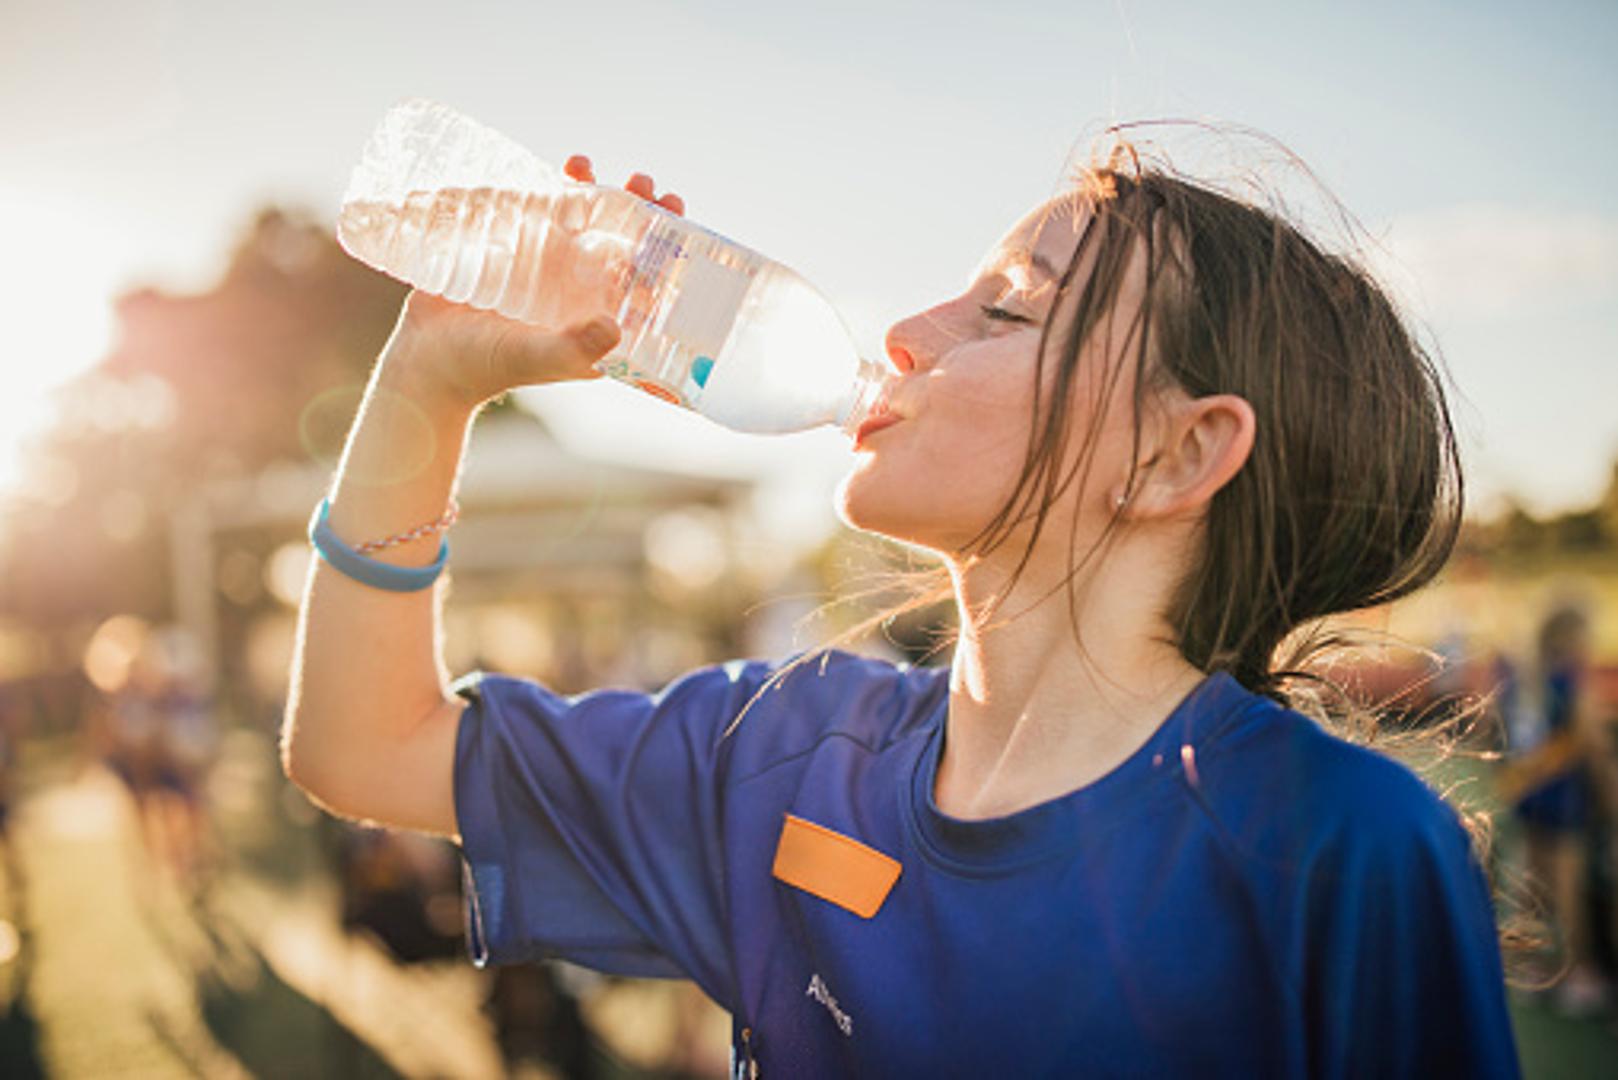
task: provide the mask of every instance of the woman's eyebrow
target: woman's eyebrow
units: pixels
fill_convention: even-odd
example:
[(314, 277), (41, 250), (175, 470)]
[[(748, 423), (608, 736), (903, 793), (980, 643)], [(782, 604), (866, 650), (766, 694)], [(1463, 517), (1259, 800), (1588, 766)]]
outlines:
[(1048, 258), (1037, 252), (1018, 252), (1009, 254), (995, 264), (995, 269), (1003, 271), (1009, 269), (1026, 270), (1031, 267), (1053, 281), (1059, 280), (1062, 274)]
[(1037, 252), (1016, 251), (1003, 253), (978, 271), (973, 278), (996, 276), (1010, 277), (1012, 273), (1019, 272), (1026, 274), (1029, 268), (1035, 270), (1053, 282), (1061, 280), (1061, 273), (1049, 259)]
[(1047, 277), (1053, 280), (1060, 280), (1061, 272), (1048, 258), (1036, 252), (1030, 256), (1030, 261), (1035, 268), (1040, 271)]

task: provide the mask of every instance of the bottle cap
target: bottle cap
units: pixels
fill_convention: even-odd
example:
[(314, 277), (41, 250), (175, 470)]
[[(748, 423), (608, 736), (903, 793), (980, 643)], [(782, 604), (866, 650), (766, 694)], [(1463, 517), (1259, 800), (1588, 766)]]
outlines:
[(892, 369), (866, 359), (861, 359), (858, 372), (837, 422), (840, 429), (851, 438), (855, 437), (860, 427), (870, 416), (886, 407), (890, 389), (897, 379), (897, 374)]

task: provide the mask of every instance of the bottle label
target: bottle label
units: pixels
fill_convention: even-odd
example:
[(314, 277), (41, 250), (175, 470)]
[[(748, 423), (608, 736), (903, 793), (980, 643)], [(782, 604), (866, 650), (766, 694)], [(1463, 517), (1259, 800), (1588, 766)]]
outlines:
[[(736, 247), (724, 238), (683, 221), (677, 224), (656, 222), (643, 237), (634, 256), (630, 297), (633, 311), (644, 311), (647, 316), (658, 315), (652, 332), (676, 340), (688, 348), (712, 356), (718, 354), (741, 307), (757, 268), (736, 256)], [(653, 312), (646, 304), (663, 309)]]
[(635, 328), (653, 315), (659, 289), (669, 270), (671, 263), (677, 261), (683, 253), (683, 247), (677, 234), (654, 223), (641, 240), (633, 257), (630, 276), (623, 308), (618, 321), (627, 328)]
[(634, 255), (619, 321), (636, 343), (622, 371), (602, 367), (603, 372), (657, 396), (692, 409), (701, 398), (745, 303), (762, 259), (717, 235), (660, 213), (641, 237)]
[(677, 235), (654, 225), (643, 240), (634, 260), (636, 278), (649, 283), (655, 283), (664, 273), (669, 262), (683, 255), (683, 247)]
[(721, 264), (697, 252), (686, 252), (681, 266), (677, 297), (662, 328), (667, 335), (711, 355), (719, 352), (739, 311), (752, 278), (743, 270)]

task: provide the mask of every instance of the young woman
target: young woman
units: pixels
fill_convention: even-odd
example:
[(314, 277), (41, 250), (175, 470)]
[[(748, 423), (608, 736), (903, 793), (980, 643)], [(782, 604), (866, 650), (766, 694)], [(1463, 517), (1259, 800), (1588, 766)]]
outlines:
[(1460, 818), (1406, 767), (1338, 738), (1288, 706), (1286, 639), (1319, 616), (1388, 602), (1436, 574), (1455, 539), (1461, 489), (1439, 377), (1370, 278), (1270, 214), (1160, 170), (1115, 164), (1088, 170), (1073, 191), (1035, 208), (998, 243), (963, 293), (892, 327), (886, 348), (900, 375), (885, 418), (866, 424), (839, 499), (849, 524), (938, 552), (958, 602), (961, 632), (950, 668), (913, 670), (833, 652), (787, 667), (741, 662), (695, 672), (655, 695), (611, 691), (566, 700), (529, 681), (489, 677), (450, 688), (439, 659), (436, 602), (423, 585), (440, 541), (426, 534), (363, 558), (348, 546), (442, 517), (477, 405), (514, 385), (586, 377), (617, 336), (605, 321), (553, 335), (413, 294), (377, 368), (315, 538), (321, 551), (306, 594), (284, 748), (290, 776), (335, 812), (458, 837), (469, 868), (471, 945), (479, 964), (558, 956), (616, 973), (691, 977), (733, 1014), (737, 1075), (827, 1076), (1264, 1075), (1517, 1075), (1489, 889)]

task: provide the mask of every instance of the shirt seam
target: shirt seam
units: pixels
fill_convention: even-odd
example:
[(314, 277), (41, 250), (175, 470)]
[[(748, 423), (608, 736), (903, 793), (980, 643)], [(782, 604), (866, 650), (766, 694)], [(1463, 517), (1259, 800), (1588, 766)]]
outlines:
[[(752, 771), (731, 781), (731, 786), (738, 787), (753, 780), (778, 767), (795, 762), (818, 751), (828, 740), (841, 737), (848, 740), (870, 755), (880, 755), (890, 751), (916, 733), (927, 729), (927, 722), (939, 705), (938, 700), (925, 703), (923, 719), (899, 730), (892, 726), (883, 728), (876, 739), (867, 738), (841, 727), (836, 727), (820, 732), (811, 743), (784, 756), (757, 767)], [(881, 704), (880, 708), (893, 708), (900, 716), (907, 712), (900, 699), (909, 690), (919, 702), (935, 692), (933, 688), (918, 689), (908, 685), (908, 680), (902, 678), (891, 687), (888, 698)]]
[(848, 740), (869, 754), (878, 755), (895, 744), (890, 743), (885, 747), (878, 747), (851, 733), (841, 730), (830, 730), (821, 733), (811, 744), (787, 756), (758, 767), (754, 771), (731, 782), (730, 787), (739, 787), (756, 779), (783, 765), (790, 764), (815, 753), (829, 740), (839, 738)]

